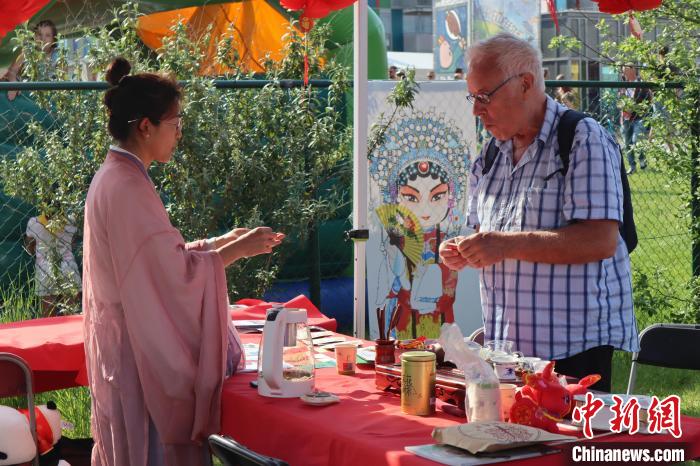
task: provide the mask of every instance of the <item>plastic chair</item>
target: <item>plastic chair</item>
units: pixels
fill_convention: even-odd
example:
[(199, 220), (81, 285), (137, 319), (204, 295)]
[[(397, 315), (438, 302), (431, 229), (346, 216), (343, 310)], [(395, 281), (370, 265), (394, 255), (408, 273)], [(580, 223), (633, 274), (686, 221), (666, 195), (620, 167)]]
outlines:
[(483, 346), (484, 342), (484, 335), (485, 331), (484, 327), (480, 327), (475, 330), (472, 334), (467, 337), (470, 341), (473, 341)]
[(627, 391), (630, 395), (634, 389), (638, 364), (650, 365), (671, 368), (700, 370), (700, 329), (700, 325), (686, 324), (671, 324), (663, 323), (649, 326), (639, 334), (640, 351), (633, 354)]
[(10, 353), (4, 353), (0, 352), (0, 397), (25, 396), (27, 400), (27, 406), (29, 414), (29, 419), (30, 429), (35, 445), (37, 445), (37, 454), (31, 463), (35, 466), (39, 466), (37, 437), (33, 385), (33, 374), (27, 363), (20, 357)]
[(222, 461), (225, 466), (288, 466), (288, 463), (278, 459), (259, 454), (242, 445), (229, 437), (220, 435), (212, 435), (208, 438), (210, 449), (214, 455)]

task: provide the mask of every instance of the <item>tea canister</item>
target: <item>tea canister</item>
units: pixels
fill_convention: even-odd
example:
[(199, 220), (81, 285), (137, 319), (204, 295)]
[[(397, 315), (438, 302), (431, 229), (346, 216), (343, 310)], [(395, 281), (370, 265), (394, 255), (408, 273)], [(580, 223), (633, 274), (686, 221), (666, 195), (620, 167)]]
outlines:
[(435, 353), (424, 351), (411, 351), (401, 354), (401, 408), (403, 413), (414, 415), (426, 416), (434, 414), (435, 410), (435, 388), (436, 366), (436, 357)]

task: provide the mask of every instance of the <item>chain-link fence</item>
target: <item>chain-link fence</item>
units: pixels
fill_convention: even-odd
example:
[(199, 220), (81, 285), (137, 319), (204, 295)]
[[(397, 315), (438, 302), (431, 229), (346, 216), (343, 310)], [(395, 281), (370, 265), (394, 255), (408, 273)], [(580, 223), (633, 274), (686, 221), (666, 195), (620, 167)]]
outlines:
[[(623, 83), (602, 88), (599, 83), (548, 82), (548, 93), (554, 96), (560, 91), (552, 86), (563, 86), (569, 95), (561, 97), (577, 108), (594, 116), (617, 138), (627, 157), (625, 161), (629, 170), (634, 159), (634, 171), (629, 177), (640, 246), (631, 254), (637, 294), (653, 292), (679, 308), (687, 307), (692, 298), (688, 284), (692, 274), (692, 243), (690, 229), (691, 215), (686, 201), (690, 190), (690, 174), (687, 180), (672, 179), (664, 170), (664, 164), (652, 157), (644, 157), (641, 143), (635, 148), (634, 143), (649, 136), (642, 119), (634, 128), (624, 119), (618, 104), (624, 93)], [(40, 202), (28, 202), (6, 195), (3, 191), (0, 195), (0, 296), (4, 300), (18, 292), (47, 296), (58, 294), (76, 295), (78, 282), (75, 277), (81, 263), (81, 216), (76, 214), (73, 221), (54, 222), (44, 211), (53, 199), (44, 199)], [(41, 152), (56, 141), (42, 139), (43, 131), (71, 124), (56, 118), (51, 106), (52, 92), (68, 92), (76, 94), (76, 112), (94, 111), (105, 84), (94, 83), (73, 83), (70, 90), (50, 90), (51, 84), (60, 87), (59, 83), (44, 83), (43, 87), (30, 83), (19, 83), (26, 88), (10, 102), (6, 91), (0, 90), (0, 157), (11, 161), (20, 151), (31, 150)], [(284, 267), (279, 271), (278, 278), (282, 280), (302, 280), (314, 275), (317, 279), (352, 275), (352, 243), (344, 241), (344, 232), (350, 228), (351, 188), (345, 185), (332, 187), (344, 192), (346, 204), (333, 217), (319, 224), (317, 234), (294, 245)], [(241, 87), (259, 87), (246, 92), (259, 92), (262, 86), (237, 82), (220, 85), (216, 92), (242, 92)], [(227, 143), (218, 139), (226, 133), (198, 134), (213, 145)], [(62, 134), (71, 137), (71, 128), (62, 128)], [(35, 191), (34, 199), (41, 200), (43, 193)], [(79, 157), (94, 157), (89, 152)], [(581, 86), (567, 91), (567, 86)], [(84, 100), (80, 95), (93, 97)]]
[[(691, 189), (692, 169), (686, 171), (683, 177), (671, 173), (668, 167), (676, 149), (671, 142), (665, 144), (665, 154), (648, 154), (650, 140), (654, 137), (651, 119), (666, 119), (665, 124), (672, 125), (672, 121), (660, 101), (655, 101), (654, 90), (657, 86), (651, 83), (636, 82), (634, 87), (628, 87), (630, 83), (560, 81), (549, 83), (547, 90), (550, 95), (571, 108), (582, 111), (595, 117), (616, 139), (621, 149), (631, 190), (634, 216), (639, 240), (638, 247), (631, 255), (635, 297), (638, 312), (681, 320), (693, 319), (693, 288), (690, 283), (697, 260), (693, 261), (693, 243), (691, 231), (692, 213)], [(670, 92), (680, 95), (681, 90), (677, 88)]]

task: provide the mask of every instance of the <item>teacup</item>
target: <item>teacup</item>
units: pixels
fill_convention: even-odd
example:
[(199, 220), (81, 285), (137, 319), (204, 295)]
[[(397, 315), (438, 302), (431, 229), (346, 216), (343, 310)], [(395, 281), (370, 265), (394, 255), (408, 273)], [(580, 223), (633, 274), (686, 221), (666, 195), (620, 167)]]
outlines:
[(518, 362), (521, 369), (526, 372), (534, 372), (535, 363), (541, 361), (541, 358), (537, 357), (521, 357)]
[(510, 340), (491, 340), (486, 342), (484, 346), (485, 350), (482, 353), (482, 357), (493, 362), (494, 358), (507, 357), (513, 356), (517, 359), (523, 357), (523, 353), (514, 350), (514, 342)]
[(516, 370), (518, 363), (518, 357), (514, 355), (499, 355), (493, 356), (490, 358), (493, 365), (495, 373), (499, 380), (516, 380)]

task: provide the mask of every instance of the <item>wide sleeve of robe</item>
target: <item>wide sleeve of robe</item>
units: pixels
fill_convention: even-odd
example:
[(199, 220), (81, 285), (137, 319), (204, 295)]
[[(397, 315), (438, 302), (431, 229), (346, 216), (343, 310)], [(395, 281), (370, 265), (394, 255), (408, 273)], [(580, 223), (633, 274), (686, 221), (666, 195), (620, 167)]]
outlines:
[[(84, 302), (86, 308), (86, 354), (91, 375), (91, 389), (101, 391), (92, 395), (103, 398), (96, 403), (112, 418), (99, 425), (109, 425), (112, 433), (97, 433), (105, 445), (114, 443), (121, 426), (129, 440), (127, 447), (141, 450), (145, 445), (131, 445), (138, 440), (128, 432), (147, 415), (154, 424), (168, 456), (168, 444), (176, 452), (205, 440), (207, 435), (218, 432), (220, 420), (220, 400), (225, 368), (228, 339), (228, 304), (224, 266), (217, 251), (207, 251), (204, 242), (185, 243), (178, 230), (172, 226), (159, 197), (149, 179), (130, 164), (111, 154), (93, 180), (86, 204), (85, 229), (85, 260), (86, 270)], [(121, 349), (109, 348), (100, 329), (119, 327)], [(134, 367), (137, 373), (141, 393), (124, 394), (121, 388), (134, 385), (127, 382)], [(116, 300), (121, 308), (115, 324), (103, 324)], [(130, 401), (142, 397), (147, 413), (137, 412), (141, 404)], [(121, 387), (102, 391), (106, 386)], [(110, 369), (109, 364), (120, 366)]]
[(139, 196), (143, 209), (131, 202), (128, 195), (113, 204), (110, 219), (115, 221), (111, 228), (110, 248), (116, 264), (127, 331), (134, 355), (148, 411), (164, 443), (178, 443), (201, 439), (218, 430), (221, 386), (223, 381), (227, 343), (227, 305), (224, 266), (217, 252), (188, 251), (180, 234), (170, 223), (158, 197)]

